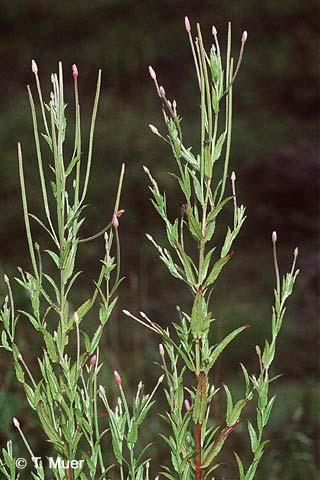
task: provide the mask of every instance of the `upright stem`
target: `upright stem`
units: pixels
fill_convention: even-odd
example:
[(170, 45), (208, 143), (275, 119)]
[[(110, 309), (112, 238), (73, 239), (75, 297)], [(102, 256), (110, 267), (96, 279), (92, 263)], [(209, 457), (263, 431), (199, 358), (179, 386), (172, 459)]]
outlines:
[(196, 480), (202, 480), (203, 477), (202, 472), (202, 459), (201, 434), (201, 423), (198, 421), (196, 425), (196, 462), (195, 466)]
[(93, 391), (94, 413), (94, 418), (95, 424), (96, 438), (98, 445), (98, 453), (101, 471), (102, 475), (103, 474), (105, 470), (102, 454), (100, 442), (100, 434), (98, 418), (97, 397), (97, 380), (99, 361), (99, 347), (97, 350), (97, 356), (94, 375), (93, 386)]
[(198, 378), (200, 371), (200, 345), (199, 340), (200, 339), (196, 338), (195, 343), (195, 347), (196, 365), (196, 375)]
[(22, 151), (20, 142), (18, 142), (18, 153), (19, 167), (19, 171), (21, 190), (23, 209), (24, 219), (25, 225), (28, 244), (31, 260), (35, 276), (38, 280), (39, 276), (36, 260), (33, 243), (32, 234), (30, 226), (27, 201), (25, 185), (22, 155)]

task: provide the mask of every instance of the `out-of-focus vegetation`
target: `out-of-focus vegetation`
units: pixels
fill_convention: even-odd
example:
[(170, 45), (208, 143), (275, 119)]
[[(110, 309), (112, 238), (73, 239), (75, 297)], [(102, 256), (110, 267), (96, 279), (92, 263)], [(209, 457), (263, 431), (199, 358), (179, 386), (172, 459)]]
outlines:
[[(99, 109), (93, 175), (86, 233), (90, 234), (102, 228), (111, 215), (115, 181), (121, 162), (128, 163), (122, 208), (127, 209), (121, 225), (122, 267), (125, 276), (119, 305), (123, 308), (145, 310), (163, 325), (175, 320), (175, 305), (185, 303), (179, 284), (167, 279), (165, 271), (144, 236), (146, 230), (157, 237), (159, 222), (150, 205), (142, 165), (147, 164), (166, 187), (169, 209), (174, 215), (180, 208), (173, 179), (162, 172), (169, 170), (170, 153), (149, 131), (148, 123), (159, 124), (158, 106), (146, 67), (151, 63), (161, 75), (162, 81), (183, 108), (183, 122), (191, 140), (197, 137), (198, 107), (194, 101), (196, 85), (191, 56), (183, 25), (183, 15), (202, 22), (203, 32), (210, 32), (214, 23), (220, 35), (225, 34), (228, 19), (232, 21), (234, 36), (246, 29), (249, 34), (244, 61), (235, 91), (232, 168), (236, 170), (238, 197), (247, 207), (248, 218), (239, 242), (235, 247), (235, 256), (216, 289), (216, 316), (220, 335), (243, 322), (251, 324), (253, 328), (228, 351), (228, 363), (221, 361), (217, 373), (217, 386), (225, 376), (232, 381), (237, 361), (256, 362), (253, 346), (264, 338), (269, 330), (272, 297), (271, 230), (278, 230), (280, 263), (288, 267), (291, 248), (300, 245), (300, 271), (295, 298), (291, 301), (279, 345), (275, 368), (284, 374), (278, 383), (278, 396), (270, 429), (271, 447), (265, 458), (261, 478), (293, 480), (303, 478), (316, 478), (318, 429), (317, 350), (317, 221), (318, 213), (317, 114), (318, 110), (316, 37), (317, 33), (317, 6), (315, 1), (284, 0), (215, 2), (211, 1), (142, 1), (108, 0), (61, 2), (4, 0), (0, 7), (0, 56), (1, 60), (0, 125), (1, 166), (0, 171), (0, 269), (10, 275), (15, 275), (17, 265), (25, 266), (27, 261), (17, 172), (16, 141), (22, 140), (28, 169), (30, 208), (36, 212), (40, 192), (35, 170), (36, 164), (25, 84), (32, 82), (31, 59), (36, 58), (42, 79), (48, 79), (60, 59), (64, 61), (65, 75), (70, 77), (71, 95), (71, 64), (77, 62), (83, 111), (90, 111), (91, 97), (98, 67), (103, 69), (102, 102)], [(152, 362), (159, 360), (156, 341), (118, 312), (111, 322), (105, 341), (103, 378), (108, 382), (110, 370), (115, 368), (124, 373), (129, 386), (141, 378), (152, 385), (160, 370)], [(12, 416), (19, 417), (37, 452), (44, 448), (33, 417), (16, 382), (7, 356), (1, 352), (0, 427), (1, 441), (14, 437), (11, 424)], [(104, 247), (100, 240), (87, 244), (82, 255), (82, 266), (93, 278), (96, 273), (91, 262)], [(30, 362), (35, 364), (38, 350), (36, 339), (20, 326), (21, 346)], [(160, 420), (154, 412), (148, 436), (161, 444), (156, 434)], [(78, 295), (84, 299), (92, 285), (82, 284)], [(17, 303), (23, 306), (26, 298), (17, 298)], [(4, 285), (0, 283), (0, 295), (4, 295)], [(235, 434), (233, 447), (240, 438)]]

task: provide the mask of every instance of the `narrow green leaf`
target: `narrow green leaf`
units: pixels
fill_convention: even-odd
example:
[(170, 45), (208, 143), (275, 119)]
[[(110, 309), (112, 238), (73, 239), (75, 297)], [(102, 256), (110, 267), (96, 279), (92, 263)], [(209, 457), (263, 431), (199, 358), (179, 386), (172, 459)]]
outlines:
[(204, 284), (205, 289), (206, 288), (214, 283), (218, 277), (221, 272), (223, 268), (229, 261), (231, 257), (230, 253), (224, 257), (219, 259), (214, 265)]
[(249, 327), (248, 325), (243, 325), (245, 326), (240, 327), (232, 332), (228, 335), (218, 344), (215, 347), (214, 346), (210, 355), (209, 365), (209, 370), (211, 369), (222, 352), (226, 347), (236, 336)]

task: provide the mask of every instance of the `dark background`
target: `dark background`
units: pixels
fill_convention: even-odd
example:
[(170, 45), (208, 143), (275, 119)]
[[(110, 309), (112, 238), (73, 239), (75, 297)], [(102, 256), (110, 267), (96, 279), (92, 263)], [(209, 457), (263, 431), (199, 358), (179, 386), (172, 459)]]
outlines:
[[(264, 459), (261, 478), (288, 479), (315, 478), (317, 459), (318, 391), (317, 387), (318, 337), (317, 285), (318, 277), (318, 135), (317, 51), (318, 13), (315, 1), (276, 0), (212, 1), (107, 1), (26, 1), (4, 0), (0, 8), (0, 57), (1, 61), (0, 122), (1, 167), (0, 172), (0, 270), (14, 276), (17, 265), (28, 268), (17, 171), (16, 141), (22, 140), (28, 180), (28, 194), (32, 211), (40, 213), (40, 197), (30, 115), (25, 85), (34, 81), (30, 66), (32, 57), (37, 60), (45, 99), (50, 93), (50, 73), (57, 70), (57, 60), (63, 60), (71, 126), (73, 121), (71, 63), (78, 64), (83, 127), (88, 124), (98, 67), (103, 69), (102, 94), (97, 123), (94, 164), (84, 236), (96, 232), (108, 221), (112, 212), (117, 176), (122, 162), (128, 164), (121, 207), (127, 211), (121, 219), (122, 271), (126, 278), (120, 291), (119, 309), (144, 310), (163, 325), (175, 321), (175, 304), (189, 306), (189, 298), (182, 285), (170, 278), (145, 238), (145, 231), (162, 240), (161, 221), (150, 206), (142, 165), (147, 164), (168, 194), (170, 215), (177, 217), (181, 201), (173, 180), (166, 172), (175, 168), (170, 152), (148, 129), (149, 122), (162, 129), (161, 111), (146, 66), (152, 64), (171, 98), (176, 98), (190, 145), (196, 145), (198, 130), (198, 98), (191, 54), (183, 23), (186, 13), (192, 22), (200, 21), (208, 45), (212, 23), (216, 26), (223, 45), (228, 20), (232, 20), (234, 53), (236, 57), (242, 30), (249, 30), (244, 61), (234, 91), (234, 124), (231, 168), (236, 170), (238, 198), (246, 205), (248, 218), (235, 247), (235, 255), (216, 288), (213, 305), (218, 337), (245, 322), (252, 327), (228, 349), (213, 380), (216, 385), (223, 380), (231, 383), (236, 392), (239, 382), (239, 360), (253, 371), (257, 369), (254, 346), (270, 334), (274, 282), (271, 246), (271, 231), (278, 230), (280, 264), (283, 272), (289, 270), (293, 248), (299, 246), (299, 274), (294, 297), (290, 301), (278, 348), (274, 371), (284, 374), (277, 383), (277, 399), (268, 435), (273, 442)], [(128, 392), (142, 378), (150, 388), (161, 371), (152, 363), (157, 360), (157, 340), (118, 311), (107, 328), (103, 356), (105, 367), (102, 382), (110, 384), (110, 372), (116, 367), (126, 379)], [(19, 417), (35, 450), (43, 448), (34, 417), (13, 377), (11, 359), (1, 352), (0, 425), (1, 443), (15, 436), (11, 426), (12, 415)], [(87, 244), (80, 252), (79, 268), (86, 270), (86, 280), (80, 283), (75, 303), (87, 298), (97, 271), (98, 260), (103, 254), (102, 240)], [(36, 366), (37, 342), (27, 327), (20, 324), (20, 343), (31, 366)], [(153, 413), (148, 436), (162, 446), (155, 462), (163, 462), (167, 454), (157, 436), (160, 419)], [(246, 454), (240, 428), (231, 445)], [(220, 239), (232, 214), (231, 210), (225, 213)], [(26, 300), (16, 288), (16, 302), (21, 306)], [(97, 320), (93, 314), (88, 328), (94, 329)], [(4, 284), (0, 283), (1, 299), (5, 294)], [(44, 242), (39, 231), (38, 242)]]

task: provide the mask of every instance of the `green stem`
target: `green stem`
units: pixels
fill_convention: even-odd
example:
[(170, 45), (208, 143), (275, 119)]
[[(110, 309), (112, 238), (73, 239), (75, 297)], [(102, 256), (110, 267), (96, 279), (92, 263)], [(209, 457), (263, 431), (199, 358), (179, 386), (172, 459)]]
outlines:
[(201, 370), (201, 360), (200, 349), (200, 345), (199, 338), (196, 338), (195, 343), (195, 347), (196, 365), (196, 370), (195, 372), (197, 377), (198, 377)]
[(87, 166), (84, 185), (80, 203), (81, 205), (84, 201), (86, 196), (89, 180), (91, 168), (93, 145), (95, 126), (97, 112), (99, 100), (101, 84), (101, 70), (99, 70), (98, 75), (96, 90), (91, 121), (91, 124), (89, 138), (89, 144), (87, 162)]
[(120, 200), (123, 182), (125, 171), (125, 163), (122, 163), (121, 168), (120, 175), (119, 179), (117, 192), (116, 199), (114, 207), (114, 214), (115, 216), (118, 210), (119, 210)]
[(99, 360), (99, 349), (97, 349), (97, 354), (96, 352), (97, 358), (95, 368), (93, 385), (93, 389), (94, 411), (94, 416), (96, 435), (96, 439), (98, 446), (98, 453), (101, 471), (102, 475), (103, 474), (105, 470), (105, 466), (104, 466), (101, 447), (100, 438), (99, 424), (98, 420), (97, 399), (97, 379)]
[(202, 66), (202, 71), (204, 75), (205, 85), (206, 94), (207, 98), (207, 104), (208, 126), (208, 133), (210, 137), (212, 134), (212, 110), (211, 95), (208, 76), (207, 65), (205, 55), (205, 51), (202, 38), (201, 29), (199, 24), (197, 24), (197, 28), (199, 41), (201, 58)]
[(39, 279), (38, 267), (36, 261), (34, 248), (32, 236), (29, 219), (28, 212), (28, 207), (26, 193), (24, 176), (22, 155), (22, 151), (20, 142), (18, 142), (18, 151), (19, 171), (21, 190), (23, 209), (25, 226), (26, 230), (27, 240), (32, 264), (34, 272), (36, 278)]
[(43, 120), (46, 132), (47, 135), (50, 136), (47, 122), (46, 117), (44, 104), (42, 94), (41, 87), (38, 75), (38, 73), (35, 74), (37, 89), (39, 98), (41, 109)]
[[(227, 176), (230, 155), (231, 145), (232, 121), (232, 85), (226, 98), (226, 109), (227, 113), (226, 118), (226, 130), (227, 132), (226, 149), (224, 167), (223, 176), (220, 194), (218, 203), (220, 203), (224, 195)], [(230, 64), (230, 71), (229, 75), (232, 75), (233, 67), (233, 59), (231, 59)]]
[(112, 222), (109, 222), (108, 225), (101, 230), (97, 233), (89, 237), (82, 239), (79, 240), (79, 243), (85, 243), (93, 240), (98, 238), (104, 234), (107, 231), (111, 228), (112, 224)]
[[(29, 84), (27, 88), (31, 110), (33, 125), (35, 143), (38, 162), (38, 167), (39, 173), (42, 192), (44, 206), (47, 219), (56, 245), (58, 245), (58, 242), (54, 228), (52, 223), (50, 210), (49, 206), (48, 201), (47, 191), (42, 159), (41, 149), (37, 121), (35, 107), (33, 98)], [(47, 135), (51, 138), (48, 132)], [(47, 124), (45, 129), (47, 130)]]

